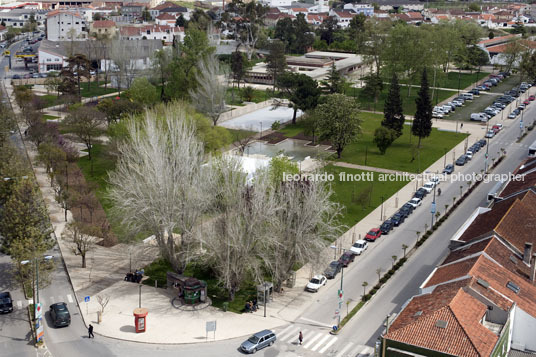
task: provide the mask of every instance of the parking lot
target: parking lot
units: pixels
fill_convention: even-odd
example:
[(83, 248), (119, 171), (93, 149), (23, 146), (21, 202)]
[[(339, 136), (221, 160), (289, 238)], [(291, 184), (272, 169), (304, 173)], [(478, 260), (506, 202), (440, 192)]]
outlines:
[[(477, 113), (482, 112), (485, 108), (489, 106), (500, 96), (504, 93), (520, 83), (520, 77), (517, 75), (512, 75), (499, 83), (497, 86), (491, 88), (491, 90), (487, 92), (481, 92), (479, 96), (474, 96), (474, 100), (470, 101), (466, 101), (464, 106), (456, 108), (456, 111), (451, 113), (442, 119), (465, 121), (470, 121), (471, 113)], [(499, 115), (505, 119), (510, 112), (509, 109), (512, 110), (516, 107), (512, 105), (504, 110)]]

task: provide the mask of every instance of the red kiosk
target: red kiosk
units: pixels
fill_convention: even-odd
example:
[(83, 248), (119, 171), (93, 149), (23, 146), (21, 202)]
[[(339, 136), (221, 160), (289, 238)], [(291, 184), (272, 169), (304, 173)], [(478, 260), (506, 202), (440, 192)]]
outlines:
[(149, 311), (145, 308), (136, 308), (133, 313), (135, 318), (135, 327), (136, 333), (146, 332), (146, 317)]

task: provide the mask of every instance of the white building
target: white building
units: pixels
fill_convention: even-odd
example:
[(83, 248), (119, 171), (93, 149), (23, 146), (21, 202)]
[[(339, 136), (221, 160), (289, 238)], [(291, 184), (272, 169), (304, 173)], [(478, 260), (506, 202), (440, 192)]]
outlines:
[(0, 10), (0, 22), (4, 22), (6, 27), (22, 28), (25, 24), (29, 22), (33, 14), (33, 16), (38, 26), (43, 27), (46, 17), (46, 11), (44, 10), (26, 9), (18, 8), (16, 9), (6, 9)]
[(76, 40), (84, 40), (88, 37), (85, 20), (80, 13), (72, 11), (63, 11), (57, 10), (48, 13), (46, 24), (47, 39), (51, 41)]
[(263, 4), (268, 6), (272, 8), (277, 7), (287, 6), (291, 6), (294, 1), (292, 0), (261, 0), (260, 2)]

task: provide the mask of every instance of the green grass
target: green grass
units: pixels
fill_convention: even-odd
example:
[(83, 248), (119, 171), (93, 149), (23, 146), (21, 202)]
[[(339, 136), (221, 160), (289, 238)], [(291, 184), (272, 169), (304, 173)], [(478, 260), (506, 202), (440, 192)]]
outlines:
[(45, 120), (52, 120), (57, 119), (60, 117), (46, 114), (43, 114), (42, 117)]
[(47, 94), (39, 97), (44, 100), (46, 103), (46, 107), (51, 107), (60, 104), (60, 103), (59, 99), (57, 95)]
[(302, 123), (303, 122), (297, 121), (296, 124), (288, 124), (279, 130), (279, 132), (283, 133), (285, 136), (290, 137), (296, 136), (298, 134), (304, 132), (305, 128)]
[[(388, 92), (389, 86), (385, 85), (383, 90), (378, 99), (378, 102), (374, 106), (374, 100), (360, 96), (363, 89), (361, 88), (347, 88), (346, 94), (357, 98), (362, 110), (381, 112), (383, 112), (383, 108)], [(407, 115), (414, 115), (416, 111), (416, 105), (415, 101), (419, 88), (412, 86), (410, 96), (408, 97), (407, 87), (401, 87), (401, 96), (403, 104), (403, 112)], [(433, 103), (442, 101), (450, 97), (456, 93), (452, 91), (436, 90), (433, 99)], [(433, 95), (431, 91), (429, 95)]]
[(381, 155), (377, 147), (373, 142), (373, 136), (375, 129), (379, 127), (383, 117), (379, 114), (367, 113), (360, 113), (363, 120), (362, 127), (362, 133), (357, 141), (347, 146), (342, 153), (341, 161), (361, 165), (370, 166), (408, 172), (421, 172), (443, 156), (449, 150), (463, 140), (467, 134), (439, 131), (434, 127), (430, 136), (422, 139), (420, 151), (416, 149), (418, 140), (417, 137), (410, 135), (410, 125), (404, 125), (403, 135), (396, 140), (387, 150), (386, 155)]
[[(227, 94), (226, 103), (232, 105), (243, 105), (244, 99), (242, 96), (243, 89), (249, 85), (243, 83), (240, 89), (234, 87), (234, 101), (233, 98), (233, 88), (227, 88)], [(253, 96), (251, 101), (255, 103), (262, 102), (271, 98), (278, 95), (280, 93), (276, 92), (275, 93), (271, 90), (265, 90), (253, 89)]]
[[(330, 165), (325, 166), (326, 173), (333, 174), (333, 180), (331, 184), (334, 194), (332, 200), (344, 206), (343, 213), (340, 222), (346, 226), (351, 227), (366, 216), (382, 203), (382, 196), (385, 201), (409, 182), (405, 180), (396, 181), (384, 180), (380, 181), (380, 173), (347, 168)], [(372, 180), (364, 181), (343, 181), (347, 175), (365, 175), (364, 178), (373, 178)], [(345, 177), (338, 176), (342, 173)]]
[(233, 142), (235, 142), (254, 135), (258, 133), (255, 132), (246, 130), (238, 129), (227, 129), (231, 135)]
[[(436, 80), (435, 87), (440, 88), (445, 88), (458, 89), (462, 90), (465, 88), (471, 86), (475, 82), (489, 75), (489, 72), (481, 72), (479, 73), (476, 71), (472, 73), (465, 73), (454, 71), (452, 71), (447, 74), (438, 71)], [(433, 72), (428, 72), (428, 78), (430, 87), (434, 87)], [(414, 85), (420, 86), (420, 77), (419, 78), (415, 78), (410, 82)], [(409, 79), (403, 79), (399, 81), (401, 84), (405, 84), (409, 83)], [(385, 80), (387, 84), (390, 80), (390, 78)], [(402, 88), (400, 92), (403, 92)], [(407, 87), (405, 89), (407, 92)]]
[[(228, 302), (228, 311), (238, 313), (242, 313), (246, 302), (255, 299), (256, 295), (256, 289), (255, 284), (251, 281), (243, 283), (241, 289), (236, 293), (235, 298), (232, 302), (228, 301), (228, 294), (225, 289), (221, 288), (218, 284), (218, 282), (213, 273), (210, 269), (196, 265), (190, 263), (183, 273), (184, 276), (193, 277), (197, 279), (205, 281), (207, 284), (208, 295), (212, 301), (212, 306), (222, 308), (224, 303)], [(158, 259), (144, 268), (145, 275), (149, 277), (143, 283), (153, 287), (156, 279), (158, 287), (165, 287), (167, 283), (166, 273), (173, 270), (170, 264), (164, 259)]]
[(81, 90), (81, 96), (84, 97), (90, 97), (99, 96), (111, 93), (117, 92), (117, 90), (118, 89), (109, 87), (105, 89), (104, 87), (101, 87), (101, 85), (104, 85), (105, 81), (99, 81), (98, 83), (96, 82), (91, 82), (91, 85), (87, 82), (83, 82), (80, 84)]

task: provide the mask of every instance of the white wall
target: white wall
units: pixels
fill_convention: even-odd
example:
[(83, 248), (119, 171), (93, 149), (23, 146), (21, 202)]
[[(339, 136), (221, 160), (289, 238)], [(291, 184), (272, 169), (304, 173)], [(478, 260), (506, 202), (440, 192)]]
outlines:
[(46, 65), (61, 65), (61, 67), (63, 67), (67, 66), (67, 64), (63, 59), (61, 56), (54, 55), (44, 51), (39, 51), (38, 56), (38, 63), (39, 71), (40, 73), (52, 71), (52, 69), (48, 70)]
[(87, 38), (87, 32), (85, 32), (85, 22), (83, 18), (75, 16), (74, 14), (66, 13), (60, 13), (55, 15), (54, 15), (47, 18), (47, 39), (51, 41), (71, 40), (70, 35), (72, 29), (74, 29), (75, 40), (82, 40)]
[(511, 339), (511, 347), (515, 349), (522, 350), (536, 351), (536, 340), (535, 336), (536, 326), (536, 319), (516, 306), (515, 309), (515, 316), (513, 320), (513, 323)]

